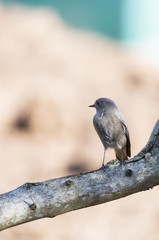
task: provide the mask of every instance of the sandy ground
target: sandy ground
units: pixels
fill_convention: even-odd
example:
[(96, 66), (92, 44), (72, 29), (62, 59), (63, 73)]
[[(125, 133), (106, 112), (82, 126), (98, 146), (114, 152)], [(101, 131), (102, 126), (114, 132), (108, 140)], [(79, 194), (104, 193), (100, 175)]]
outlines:
[[(93, 128), (92, 121), (94, 110), (87, 107), (99, 97), (108, 97), (114, 100), (127, 119), (132, 143), (132, 155), (136, 154), (144, 147), (159, 116), (159, 71), (146, 63), (141, 57), (132, 55), (115, 43), (93, 33), (83, 32), (72, 28), (63, 23), (57, 14), (44, 9), (14, 8), (7, 8), (0, 4), (0, 166), (0, 193), (14, 189), (26, 182), (42, 181), (48, 179), (95, 169), (101, 166), (103, 151), (103, 147)], [(85, 239), (90, 240), (100, 239), (119, 240), (132, 240), (136, 239), (145, 240), (159, 240), (159, 229), (158, 186), (151, 190), (143, 192), (109, 203), (65, 214), (52, 219), (44, 219), (18, 226), (1, 232), (0, 240), (19, 239), (24, 240), (29, 239), (48, 240), (52, 239), (71, 240)], [(108, 161), (114, 157), (114, 151), (109, 151), (106, 157)]]

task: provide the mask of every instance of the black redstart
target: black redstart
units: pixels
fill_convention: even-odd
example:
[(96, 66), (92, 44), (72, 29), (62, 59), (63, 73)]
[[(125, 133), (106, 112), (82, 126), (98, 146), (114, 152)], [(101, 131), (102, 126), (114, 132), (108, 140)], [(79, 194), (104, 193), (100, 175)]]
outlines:
[(93, 119), (93, 124), (98, 135), (102, 142), (104, 146), (104, 154), (103, 158), (102, 167), (104, 167), (105, 155), (107, 149), (112, 147), (115, 151), (116, 156), (119, 161), (120, 159), (121, 165), (122, 165), (126, 159), (131, 156), (131, 147), (128, 129), (127, 128), (126, 120), (112, 100), (107, 98), (100, 98), (96, 100), (94, 104), (89, 106), (90, 107), (95, 107), (96, 109), (96, 113)]

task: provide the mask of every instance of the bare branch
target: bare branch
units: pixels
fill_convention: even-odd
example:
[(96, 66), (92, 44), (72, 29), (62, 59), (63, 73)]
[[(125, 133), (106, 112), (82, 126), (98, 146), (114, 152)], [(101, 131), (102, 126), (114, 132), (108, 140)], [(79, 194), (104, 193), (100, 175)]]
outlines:
[(108, 163), (105, 168), (73, 176), (69, 176), (37, 183), (27, 183), (16, 189), (10, 192), (0, 195), (0, 230), (2, 230), (27, 222), (46, 217), (54, 217), (61, 214), (78, 209), (87, 207), (103, 203), (124, 197), (137, 192), (149, 189), (159, 184), (159, 119), (155, 126), (148, 143), (142, 151), (138, 155), (131, 159), (127, 160), (125, 165), (121, 166), (118, 160), (113, 160)]

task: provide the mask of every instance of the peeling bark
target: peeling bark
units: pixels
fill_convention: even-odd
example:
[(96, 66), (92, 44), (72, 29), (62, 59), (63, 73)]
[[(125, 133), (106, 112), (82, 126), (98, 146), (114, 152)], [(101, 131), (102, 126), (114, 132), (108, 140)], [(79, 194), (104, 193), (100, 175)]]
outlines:
[(159, 120), (158, 120), (147, 144), (138, 155), (126, 161), (125, 165), (121, 166), (118, 160), (113, 160), (108, 163), (105, 168), (72, 176), (68, 176), (56, 179), (53, 179), (37, 183), (27, 183), (10, 192), (0, 195), (0, 230), (2, 230), (27, 222), (46, 217), (54, 217), (58, 215), (78, 209), (87, 207), (103, 203), (124, 197), (134, 193), (149, 189), (159, 184)]

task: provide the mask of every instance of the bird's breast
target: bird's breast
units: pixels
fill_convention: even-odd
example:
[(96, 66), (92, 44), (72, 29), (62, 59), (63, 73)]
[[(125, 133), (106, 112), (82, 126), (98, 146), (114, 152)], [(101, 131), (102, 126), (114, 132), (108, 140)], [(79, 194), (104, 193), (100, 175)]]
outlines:
[(96, 114), (93, 119), (93, 122), (95, 129), (97, 132), (104, 146), (105, 147), (116, 148), (120, 149), (125, 145), (126, 139), (123, 129), (117, 116), (110, 114)]

